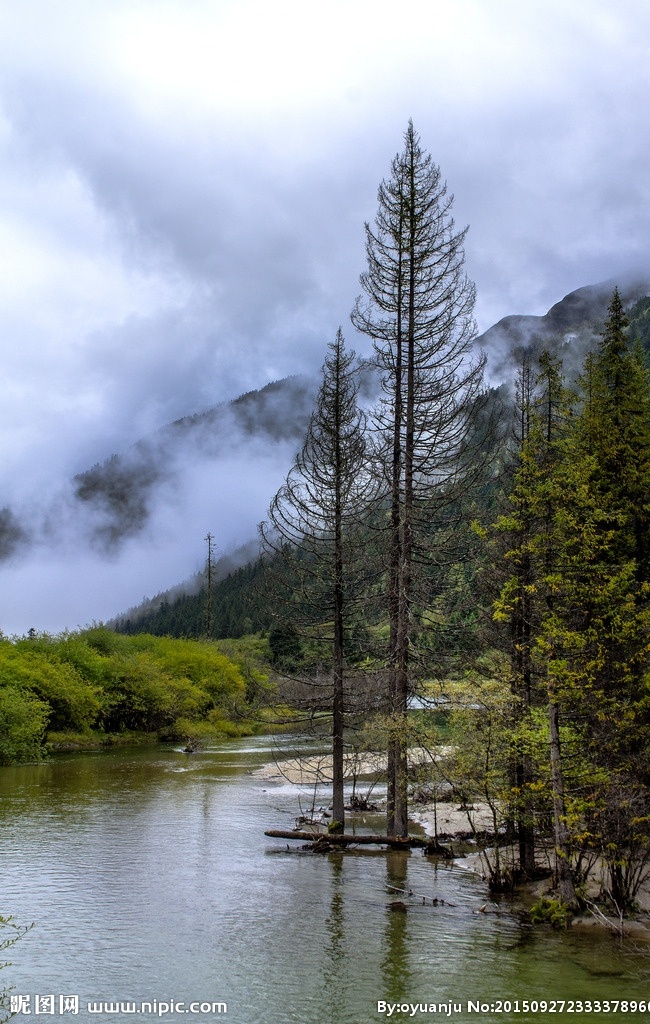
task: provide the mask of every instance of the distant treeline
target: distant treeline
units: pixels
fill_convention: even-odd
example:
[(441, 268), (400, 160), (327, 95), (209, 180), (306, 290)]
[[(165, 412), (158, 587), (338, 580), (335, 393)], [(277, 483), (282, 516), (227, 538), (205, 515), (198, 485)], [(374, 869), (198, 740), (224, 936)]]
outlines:
[[(214, 584), (212, 589), (211, 610), (212, 627), (210, 631), (210, 639), (239, 638), (246, 635), (268, 631), (273, 621), (273, 610), (269, 603), (264, 583), (264, 565), (259, 559), (232, 572), (224, 579)], [(140, 612), (136, 609), (127, 616), (117, 620), (113, 625), (117, 632), (132, 635), (144, 632), (157, 636), (167, 636), (191, 638), (205, 638), (207, 631), (207, 591), (205, 585), (193, 594), (184, 594), (172, 600), (162, 597), (158, 606)]]

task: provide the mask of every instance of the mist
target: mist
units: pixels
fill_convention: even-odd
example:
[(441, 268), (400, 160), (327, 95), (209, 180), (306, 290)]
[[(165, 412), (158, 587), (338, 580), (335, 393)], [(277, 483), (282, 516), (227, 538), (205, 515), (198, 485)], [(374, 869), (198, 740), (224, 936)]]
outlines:
[[(5, 633), (23, 633), (29, 630), (72, 628), (107, 619), (203, 570), (206, 554), (205, 536), (213, 534), (215, 559), (234, 553), (238, 547), (253, 539), (273, 493), (280, 485), (300, 445), (313, 404), (317, 379), (293, 377), (196, 415), (175, 422), (69, 480), (52, 494), (24, 502), (18, 514), (7, 508), (0, 520), (0, 554), (5, 585), (0, 602), (0, 618)], [(91, 618), (78, 617), (87, 609), (92, 609)]]
[[(0, 573), (0, 628), (10, 634), (31, 628), (57, 630), (112, 616), (201, 569), (208, 530), (224, 552), (250, 537), (293, 458), (298, 436), (240, 435), (239, 425), (217, 459), (208, 450), (216, 431), (184, 448), (159, 432), (292, 374), (314, 380), (339, 323), (358, 355), (369, 356), (369, 346), (348, 324), (365, 261), (363, 224), (375, 215), (378, 183), (387, 176), (410, 117), (449, 185), (458, 228), (468, 224), (466, 270), (478, 287), (477, 316), (481, 332), (510, 315), (541, 316), (564, 295), (586, 284), (648, 273), (650, 265), (650, 139), (645, 124), (650, 73), (646, 55), (650, 10), (639, 0), (614, 8), (605, 0), (524, 4), (509, 0), (404, 0), (399, 19), (385, 0), (332, 1), (326, 11), (294, 0), (197, 1), (35, 0), (22, 4), (0, 0), (0, 241), (4, 262), (0, 282)], [(509, 372), (494, 340), (494, 376)]]

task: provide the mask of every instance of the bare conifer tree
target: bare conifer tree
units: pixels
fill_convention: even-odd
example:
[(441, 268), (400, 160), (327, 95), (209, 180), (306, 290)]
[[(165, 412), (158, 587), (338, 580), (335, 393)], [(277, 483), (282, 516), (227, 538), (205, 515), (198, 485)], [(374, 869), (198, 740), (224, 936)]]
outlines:
[(393, 724), (389, 732), (387, 833), (404, 836), (408, 829), (406, 712), (415, 635), (414, 604), (426, 596), (418, 594), (417, 563), (437, 561), (435, 553), (419, 556), (418, 546), (443, 508), (458, 502), (458, 489), (475, 470), (477, 450), (469, 441), (475, 433), (474, 414), (482, 388), (484, 360), (473, 361), (475, 287), (464, 274), (464, 230), (456, 232), (451, 214), (453, 199), (430, 156), (422, 151), (418, 136), (409, 121), (403, 151), (393, 159), (390, 179), (380, 184), (375, 229), (366, 224), (367, 271), (360, 277), (365, 296), (358, 300), (352, 315), (353, 326), (373, 339), (376, 363), (381, 374), (384, 396), (374, 419), (378, 435), (382, 440), (384, 481), (390, 508), (388, 555), (389, 665), (389, 709)]
[[(370, 508), (372, 490), (365, 439), (365, 416), (357, 406), (358, 384), (354, 367), (354, 352), (346, 353), (343, 335), (339, 328), (323, 367), (323, 376), (314, 413), (310, 420), (305, 441), (285, 482), (270, 504), (268, 520), (260, 526), (265, 553), (273, 557), (286, 581), (281, 617), (293, 627), (317, 626), (319, 642), (328, 642), (331, 656), (331, 674), (324, 693), (318, 693), (312, 704), (332, 710), (333, 784), (333, 821), (339, 831), (344, 828), (344, 730), (346, 711), (345, 631), (352, 603), (358, 568), (358, 530)], [(332, 624), (329, 633), (325, 624)]]

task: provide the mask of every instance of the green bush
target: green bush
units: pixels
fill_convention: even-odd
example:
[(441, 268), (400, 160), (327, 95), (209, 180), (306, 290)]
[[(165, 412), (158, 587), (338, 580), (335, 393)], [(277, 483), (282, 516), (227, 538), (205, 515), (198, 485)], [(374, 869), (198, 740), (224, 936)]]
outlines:
[(41, 759), (43, 749), (42, 744), (50, 712), (48, 705), (27, 691), (13, 685), (1, 685), (0, 690), (0, 765), (4, 766), (17, 763)]
[(176, 723), (204, 723), (213, 732), (233, 734), (241, 730), (228, 719), (233, 704), (245, 711), (247, 688), (240, 666), (211, 643), (145, 635), (128, 636), (116, 634), (102, 626), (74, 633), (30, 635), (15, 642), (0, 639), (0, 690), (5, 691), (6, 710), (0, 763), (8, 764), (38, 757), (46, 728), (55, 737), (73, 735), (78, 743), (85, 736), (138, 732), (174, 736), (180, 731)]
[(559, 900), (544, 896), (530, 908), (530, 918), (533, 923), (546, 923), (550, 924), (555, 928), (567, 928), (571, 915), (569, 908)]
[(73, 728), (80, 731), (92, 727), (100, 708), (100, 702), (95, 688), (83, 680), (73, 666), (61, 661), (55, 649), (48, 652), (33, 650), (3, 642), (0, 646), (0, 685), (15, 685), (30, 691), (50, 706), (49, 725), (53, 729)]

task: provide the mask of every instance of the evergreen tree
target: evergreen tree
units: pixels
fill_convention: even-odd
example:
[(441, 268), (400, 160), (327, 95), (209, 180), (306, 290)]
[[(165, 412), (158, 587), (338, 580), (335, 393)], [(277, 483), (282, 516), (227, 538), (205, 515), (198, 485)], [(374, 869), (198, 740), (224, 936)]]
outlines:
[[(567, 538), (567, 524), (563, 518), (572, 494), (580, 493), (579, 487), (566, 491), (565, 471), (573, 464), (566, 451), (571, 439), (569, 397), (564, 386), (558, 361), (543, 353), (537, 394), (533, 400), (526, 380), (522, 380), (522, 429), (518, 467), (511, 496), (511, 514), (500, 519), (496, 528), (509, 531), (513, 544), (506, 556), (512, 567), (511, 576), (504, 587), (497, 608), (497, 616), (509, 620), (513, 637), (512, 658), (513, 688), (521, 699), (521, 719), (525, 725), (533, 707), (542, 704), (547, 710), (548, 750), (556, 855), (556, 868), (560, 892), (566, 903), (573, 903), (575, 899), (570, 867), (570, 836), (568, 831), (564, 768), (560, 735), (560, 715), (562, 699), (556, 670), (568, 652), (560, 637), (567, 566), (563, 546)], [(529, 838), (520, 832), (521, 867), (531, 869)], [(524, 777), (524, 762), (520, 763), (522, 785), (529, 785), (533, 779)], [(528, 803), (524, 790), (523, 807)]]
[(614, 290), (599, 348), (588, 359), (582, 379), (584, 406), (581, 418), (581, 428), (585, 447), (595, 455), (598, 464), (595, 483), (624, 518), (623, 528), (618, 528), (616, 542), (611, 551), (612, 558), (633, 558), (636, 563), (636, 575), (639, 583), (650, 583), (650, 379), (642, 354), (629, 337), (628, 320), (623, 308), (619, 292)]
[(305, 441), (285, 482), (270, 505), (268, 522), (261, 524), (263, 546), (268, 555), (275, 556), (277, 568), (285, 573), (280, 616), (299, 628), (317, 627), (319, 642), (330, 647), (332, 690), (317, 696), (315, 705), (332, 709), (333, 789), (333, 820), (341, 831), (344, 826), (344, 731), (347, 707), (345, 633), (350, 620), (360, 567), (356, 543), (359, 527), (368, 513), (372, 494), (368, 466), (364, 416), (357, 406), (358, 383), (354, 366), (354, 352), (347, 353), (340, 328), (323, 366), (323, 375), (315, 410), (309, 423)]
[[(610, 582), (601, 616), (600, 655), (595, 666), (594, 694), (589, 706), (589, 726), (592, 755), (603, 781), (594, 796), (589, 822), (592, 841), (608, 864), (612, 894), (620, 906), (632, 901), (641, 876), (637, 873), (650, 855), (650, 772), (647, 765), (650, 748), (650, 702), (648, 698), (648, 663), (650, 644), (650, 383), (643, 353), (629, 334), (628, 323), (619, 294), (615, 289), (600, 344), (587, 361), (581, 381), (584, 401), (579, 423), (582, 443), (595, 462), (592, 486), (607, 514), (600, 530), (609, 538), (602, 552), (602, 572), (608, 574)], [(592, 610), (599, 590), (593, 588), (587, 603), (592, 620), (599, 620)]]
[(391, 177), (380, 185), (375, 228), (366, 225), (367, 271), (360, 277), (366, 299), (359, 299), (351, 317), (356, 328), (373, 339), (376, 363), (381, 373), (384, 399), (374, 418), (382, 446), (381, 460), (390, 513), (387, 565), (390, 633), (388, 659), (388, 707), (393, 724), (389, 734), (387, 824), (388, 834), (404, 835), (408, 831), (406, 710), (411, 681), (418, 598), (426, 605), (425, 595), (418, 591), (416, 564), (421, 560), (417, 548), (444, 504), (449, 508), (458, 498), (457, 484), (466, 478), (475, 450), (470, 455), (468, 439), (473, 430), (472, 409), (482, 387), (483, 362), (472, 363), (475, 288), (463, 273), (465, 230), (457, 232), (451, 215), (452, 199), (431, 156), (423, 152), (412, 122), (408, 122), (403, 151), (392, 161)]
[[(532, 534), (535, 528), (534, 511), (527, 497), (531, 473), (536, 472), (536, 464), (527, 460), (527, 452), (531, 439), (531, 420), (534, 415), (534, 373), (528, 358), (524, 353), (516, 384), (516, 394), (514, 443), (519, 474), (518, 487), (512, 492), (510, 500), (516, 511), (516, 518), (506, 525), (512, 548), (508, 553), (510, 573), (509, 653), (511, 666), (511, 689), (514, 699), (515, 734), (526, 724), (537, 699), (533, 668), (534, 591), (532, 554), (530, 548)], [(535, 870), (534, 808), (536, 802), (533, 794), (534, 768), (528, 747), (523, 737), (516, 736), (511, 757), (511, 823), (516, 831), (519, 853), (519, 867), (524, 875), (532, 876)], [(505, 552), (501, 541), (501, 556)]]
[[(511, 494), (511, 513), (497, 521), (497, 530), (507, 531), (512, 541), (506, 557), (512, 569), (496, 607), (496, 616), (509, 621), (514, 638), (512, 663), (516, 686), (529, 702), (536, 722), (535, 707), (546, 707), (548, 753), (548, 777), (553, 811), (557, 877), (560, 894), (569, 905), (576, 900), (571, 859), (584, 842), (605, 854), (609, 846), (607, 809), (613, 792), (621, 792), (621, 770), (630, 770), (621, 753), (635, 716), (632, 680), (642, 672), (647, 658), (647, 613), (638, 584), (630, 503), (622, 498), (621, 477), (611, 473), (613, 454), (618, 453), (618, 472), (623, 473), (622, 446), (610, 433), (601, 434), (595, 411), (597, 400), (604, 418), (628, 435), (628, 427), (616, 414), (617, 388), (604, 388), (603, 361), (588, 360), (582, 380), (586, 395), (581, 419), (574, 416), (576, 396), (566, 391), (557, 362), (544, 354), (539, 380)], [(609, 324), (604, 336), (612, 379), (623, 348), (620, 333)], [(544, 777), (544, 765), (537, 763), (537, 775)], [(569, 745), (570, 758), (564, 756), (563, 745)]]

